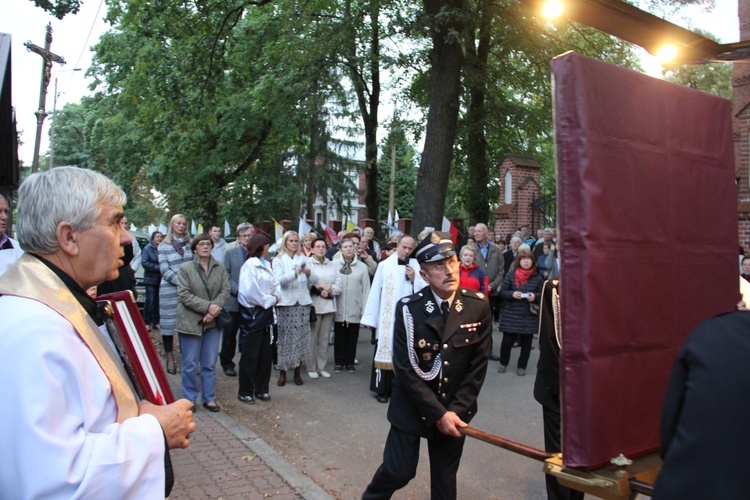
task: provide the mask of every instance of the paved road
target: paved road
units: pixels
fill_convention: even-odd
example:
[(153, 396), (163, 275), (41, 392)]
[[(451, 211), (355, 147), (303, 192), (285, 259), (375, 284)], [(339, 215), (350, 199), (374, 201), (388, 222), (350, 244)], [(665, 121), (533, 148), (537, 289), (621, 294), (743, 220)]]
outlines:
[[(246, 405), (237, 401), (237, 380), (220, 373), (217, 380), (217, 400), (223, 409), (216, 421), (200, 405), (196, 418), (206, 436), (194, 435), (191, 453), (185, 452), (185, 462), (181, 462), (180, 452), (175, 452), (178, 481), (182, 481), (172, 498), (237, 498), (251, 498), (237, 493), (257, 488), (252, 481), (245, 481), (239, 489), (222, 490), (204, 483), (229, 484), (242, 480), (242, 476), (268, 476), (268, 469), (255, 473), (247, 466), (266, 461), (285, 478), (287, 473), (293, 475), (291, 490), (274, 479), (265, 479), (257, 489), (261, 497), (291, 498), (294, 491), (306, 498), (322, 498), (321, 492), (304, 483), (305, 478), (293, 476), (299, 470), (334, 498), (358, 499), (381, 461), (384, 442), (389, 426), (386, 417), (386, 405), (378, 403), (368, 391), (372, 352), (369, 331), (362, 331), (358, 348), (359, 365), (356, 374), (338, 373), (330, 379), (310, 380), (303, 370), (304, 385), (299, 387), (292, 383), (280, 388), (275, 385), (276, 371), (271, 386), (272, 402)], [(498, 362), (491, 362), (479, 402), (479, 412), (471, 426), (542, 449), (541, 407), (533, 400), (532, 391), (538, 350), (533, 350), (526, 377), (518, 377), (512, 369), (504, 374), (497, 373)], [(465, 449), (458, 480), (459, 498), (504, 499), (545, 499), (542, 464), (469, 438)], [(394, 497), (398, 499), (421, 499), (429, 497), (429, 469), (426, 446), (423, 446), (417, 477)], [(245, 443), (270, 452), (250, 461)], [(228, 464), (229, 470), (209, 466), (210, 457)], [(239, 447), (231, 440), (244, 432), (246, 438)], [(514, 369), (519, 350), (514, 348), (510, 367)], [(175, 387), (179, 387), (179, 374), (169, 378)], [(227, 437), (227, 428), (237, 424), (234, 435)], [(495, 332), (495, 346), (499, 346), (500, 335)], [(219, 454), (227, 445), (232, 453)], [(191, 458), (198, 450), (202, 458)]]

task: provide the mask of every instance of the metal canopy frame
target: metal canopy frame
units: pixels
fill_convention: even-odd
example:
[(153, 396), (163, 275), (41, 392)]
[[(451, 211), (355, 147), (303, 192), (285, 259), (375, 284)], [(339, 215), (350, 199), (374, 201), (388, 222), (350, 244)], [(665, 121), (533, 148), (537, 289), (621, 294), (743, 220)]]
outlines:
[[(677, 62), (682, 63), (700, 64), (715, 61), (732, 61), (748, 59), (750, 55), (750, 41), (721, 44), (692, 31), (686, 29), (620, 0), (562, 0), (564, 4), (564, 17), (599, 30), (642, 47), (653, 55), (666, 44), (670, 43), (678, 49)], [(546, 0), (520, 0), (520, 2), (536, 9), (540, 9)]]

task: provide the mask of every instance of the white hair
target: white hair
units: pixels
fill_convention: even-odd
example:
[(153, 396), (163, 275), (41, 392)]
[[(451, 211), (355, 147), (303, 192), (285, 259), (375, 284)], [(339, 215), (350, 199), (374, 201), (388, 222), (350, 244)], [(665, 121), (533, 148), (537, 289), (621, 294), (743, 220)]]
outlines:
[(45, 172), (32, 174), (23, 181), (19, 190), (17, 232), (19, 242), (26, 252), (45, 254), (54, 253), (59, 247), (56, 231), (59, 222), (69, 222), (76, 231), (84, 231), (91, 228), (105, 206), (123, 207), (127, 200), (125, 193), (111, 180), (105, 176), (92, 170), (73, 167), (58, 167)]

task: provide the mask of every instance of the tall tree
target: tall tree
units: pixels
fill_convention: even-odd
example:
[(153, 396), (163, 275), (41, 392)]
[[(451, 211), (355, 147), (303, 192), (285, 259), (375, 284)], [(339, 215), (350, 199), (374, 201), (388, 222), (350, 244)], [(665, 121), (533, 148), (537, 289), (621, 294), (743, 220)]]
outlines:
[(423, 0), (423, 4), (430, 38), (432, 45), (429, 56), (430, 64), (429, 106), (427, 116), (425, 144), (417, 179), (412, 233), (417, 234), (424, 226), (441, 227), (454, 142), (456, 136), (459, 107), (459, 98), (461, 90), (460, 77), (464, 59), (462, 41), (465, 24), (464, 0)]

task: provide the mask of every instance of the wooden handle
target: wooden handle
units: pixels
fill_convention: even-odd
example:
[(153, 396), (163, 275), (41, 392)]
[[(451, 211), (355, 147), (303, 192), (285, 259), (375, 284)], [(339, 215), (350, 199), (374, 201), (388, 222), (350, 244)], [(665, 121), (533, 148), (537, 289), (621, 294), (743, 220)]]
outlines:
[(535, 460), (543, 462), (554, 455), (553, 454), (533, 447), (510, 440), (504, 438), (484, 431), (470, 427), (466, 427), (457, 429), (463, 434), (475, 438)]

